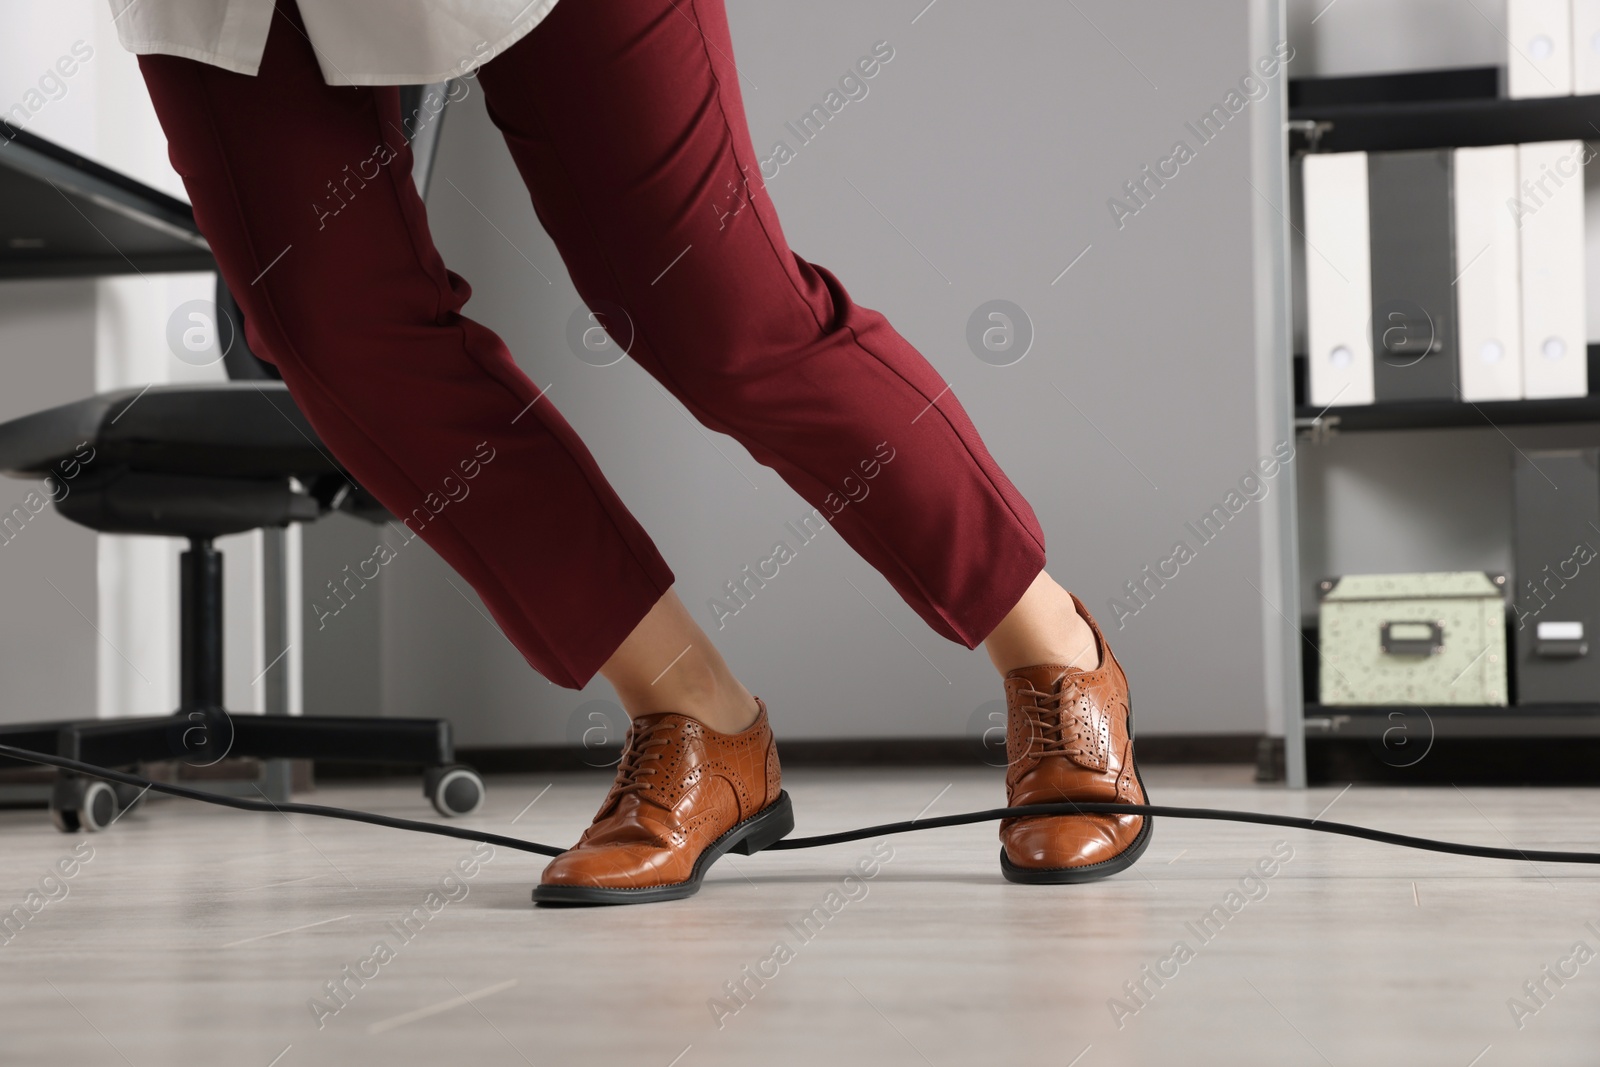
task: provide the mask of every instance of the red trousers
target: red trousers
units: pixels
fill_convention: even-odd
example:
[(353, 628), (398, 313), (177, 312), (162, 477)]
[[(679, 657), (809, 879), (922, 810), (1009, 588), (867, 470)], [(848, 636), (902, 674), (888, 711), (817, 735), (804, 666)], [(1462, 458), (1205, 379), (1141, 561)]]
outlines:
[[(946, 383), (881, 314), (855, 304), (835, 276), (788, 249), (748, 133), (722, 0), (564, 0), (531, 32), (475, 72), (489, 111), (581, 296), (591, 309), (622, 308), (633, 336), (628, 353), (707, 427), (733, 437), (832, 522), (839, 533), (941, 636), (975, 648), (1014, 605), (1044, 565), (1043, 535), (1033, 511), (998, 467)], [(460, 313), (471, 288), (440, 260), (412, 179), (396, 88), (326, 86), (293, 3), (280, 0), (258, 76), (245, 76), (181, 57), (142, 55), (139, 62), (200, 227), (245, 315), (249, 345), (278, 368), (288, 389), (335, 457), (472, 585), (511, 641), (539, 673), (564, 687), (583, 687), (675, 580), (672, 571), (566, 420), (517, 365), (498, 335)], [(892, 449), (864, 499), (839, 507), (851, 484)], [(728, 211), (729, 183), (748, 191), (749, 207)]]

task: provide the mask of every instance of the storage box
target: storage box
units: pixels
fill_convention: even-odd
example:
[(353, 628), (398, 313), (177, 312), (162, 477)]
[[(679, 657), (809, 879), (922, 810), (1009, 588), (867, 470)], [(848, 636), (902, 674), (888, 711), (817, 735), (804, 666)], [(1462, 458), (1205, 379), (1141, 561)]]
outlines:
[(1452, 198), (1454, 156), (1450, 148), (1370, 153), (1368, 158), (1371, 321), (1375, 398), (1377, 402), (1430, 399), (1453, 400), (1459, 396), (1457, 280), (1463, 272), (1455, 264)]
[(1589, 448), (1519, 452), (1513, 459), (1514, 543), (1513, 645), (1517, 660), (1517, 705), (1552, 703), (1592, 703), (1600, 699), (1600, 656), (1592, 647), (1600, 628), (1600, 450)]
[(1331, 705), (1507, 705), (1505, 576), (1473, 572), (1431, 572), (1425, 573), (1350, 576), (1324, 581), (1320, 587), (1320, 703)]

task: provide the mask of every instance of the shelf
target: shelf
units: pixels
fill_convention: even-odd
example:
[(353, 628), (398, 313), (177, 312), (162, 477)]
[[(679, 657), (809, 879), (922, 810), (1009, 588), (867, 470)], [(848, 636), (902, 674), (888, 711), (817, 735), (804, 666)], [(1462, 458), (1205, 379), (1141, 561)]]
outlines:
[[(1376, 151), (1475, 146), (1557, 140), (1600, 138), (1600, 95), (1507, 99), (1500, 95), (1501, 67), (1483, 67), (1330, 78), (1290, 79), (1288, 105), (1290, 122), (1329, 123), (1315, 139), (1318, 152)], [(1306, 136), (1297, 131), (1295, 147), (1306, 147)]]
[[(1296, 420), (1307, 421), (1322, 415), (1320, 428), (1341, 432), (1573, 424), (1600, 424), (1600, 394), (1566, 398), (1467, 402), (1455, 400), (1392, 401), (1370, 404), (1320, 408), (1303, 402), (1306, 390), (1305, 356), (1295, 356)], [(1600, 343), (1587, 345), (1590, 388), (1600, 386)]]
[(1511, 706), (1438, 706), (1422, 709), (1415, 705), (1379, 706), (1338, 706), (1306, 704), (1304, 716), (1306, 741), (1331, 740), (1373, 741), (1382, 739), (1386, 731), (1399, 727), (1419, 741), (1436, 740), (1528, 738), (1600, 738), (1600, 704), (1562, 704)]
[[(1582, 397), (1539, 400), (1470, 402), (1452, 401), (1415, 401), (1328, 408), (1322, 414), (1323, 425), (1338, 432), (1543, 425), (1600, 423), (1600, 394)], [(1296, 408), (1296, 418), (1309, 420), (1319, 415), (1319, 409), (1302, 406)]]

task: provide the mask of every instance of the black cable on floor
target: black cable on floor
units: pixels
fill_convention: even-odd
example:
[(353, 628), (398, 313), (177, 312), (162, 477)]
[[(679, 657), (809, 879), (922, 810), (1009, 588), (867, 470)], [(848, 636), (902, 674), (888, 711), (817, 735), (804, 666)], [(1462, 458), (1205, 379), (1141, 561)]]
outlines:
[(1020, 806), (893, 823), (830, 834), (799, 838), (785, 838), (767, 847), (771, 850), (809, 848), (910, 831), (985, 822), (1021, 816), (1092, 814), (1139, 815), (1185, 819), (1251, 823), (1338, 834), (1407, 848), (1484, 858), (1565, 863), (1600, 864), (1600, 853), (1532, 850), (1471, 845), (1400, 834), (1354, 825), (1285, 815), (1217, 809), (1157, 805), (1086, 802), (1069, 802)]
[[(1258, 824), (1330, 833), (1421, 850), (1482, 858), (1559, 863), (1600, 864), (1600, 852), (1530, 850), (1472, 845), (1387, 832), (1355, 825), (1265, 813), (1161, 805), (1069, 802), (989, 809), (976, 812), (883, 824), (829, 834), (780, 840), (767, 848), (774, 851), (819, 847), (887, 835), (1030, 816), (1097, 814), (1131, 815)], [(560, 855), (565, 849), (496, 834), (330, 806), (262, 801), (220, 795), (56, 756), (0, 744), (0, 755), (180, 797), (247, 811), (320, 816), (474, 841), (547, 856)]]
[(0, 744), (0, 755), (23, 761), (55, 767), (106, 780), (143, 788), (170, 795), (248, 811), (321, 816), (487, 843), (512, 849), (550, 856), (559, 855), (566, 850), (535, 842), (474, 830), (385, 816), (366, 812), (329, 806), (293, 803), (282, 803), (221, 795), (174, 784), (158, 782), (133, 774), (61, 757)]

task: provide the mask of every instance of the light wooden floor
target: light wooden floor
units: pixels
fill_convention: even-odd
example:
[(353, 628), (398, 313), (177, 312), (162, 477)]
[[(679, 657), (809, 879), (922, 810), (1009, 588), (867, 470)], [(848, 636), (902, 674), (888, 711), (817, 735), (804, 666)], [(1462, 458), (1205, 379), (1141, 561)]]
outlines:
[[(1342, 838), (1249, 826), (1164, 820), (1143, 862), (1121, 877), (1086, 887), (1015, 887), (999, 878), (993, 825), (892, 838), (872, 879), (843, 881), (872, 843), (720, 861), (693, 900), (594, 911), (533, 909), (528, 898), (542, 860), (501, 850), (430, 916), (424, 904), (471, 845), (341, 822), (238, 813), (162, 799), (92, 838), (58, 835), (40, 812), (0, 812), (0, 911), (33, 901), (37, 911), (0, 949), (0, 1064), (292, 1067), (307, 1065), (795, 1064), (1024, 1065), (1226, 1064), (1491, 1066), (1600, 1063), (1600, 956), (1572, 958), (1577, 941), (1600, 954), (1600, 871), (1421, 854)], [(1250, 784), (1244, 772), (1155, 770), (1146, 775), (1157, 802), (1299, 813), (1481, 843), (1600, 849), (1600, 810), (1587, 790), (1320, 789), (1301, 794)], [(999, 804), (997, 772), (789, 772), (801, 834)], [(586, 823), (606, 781), (568, 777), (494, 780), (479, 827), (564, 844)], [(306, 799), (429, 819), (421, 792), (387, 786), (324, 788)], [(1521, 987), (1548, 965), (1573, 975), (1534, 1001)], [(1280, 840), (1293, 854), (1270, 878), (1241, 882)], [(85, 860), (68, 879), (44, 881), (76, 845)], [(1229, 916), (1218, 932), (1197, 936), (1199, 921), (1219, 904)], [(415, 933), (404, 941), (393, 924), (422, 906)], [(325, 991), (350, 966), (343, 1004)], [(359, 969), (383, 940), (393, 958)], [(792, 926), (818, 908), (808, 938)], [(1509, 1001), (1527, 1005), (1519, 1029)], [(324, 999), (322, 1026), (308, 1003)], [(1139, 1000), (1123, 984), (1143, 981)]]

